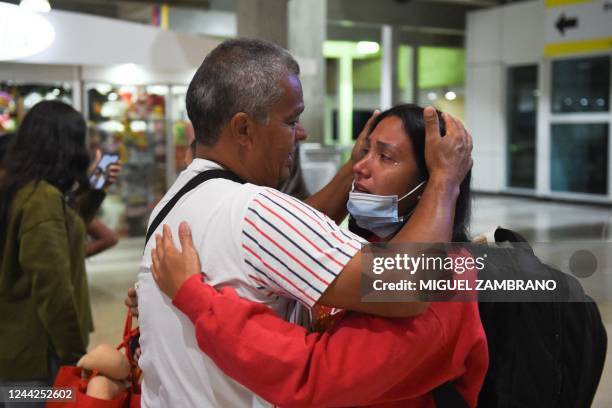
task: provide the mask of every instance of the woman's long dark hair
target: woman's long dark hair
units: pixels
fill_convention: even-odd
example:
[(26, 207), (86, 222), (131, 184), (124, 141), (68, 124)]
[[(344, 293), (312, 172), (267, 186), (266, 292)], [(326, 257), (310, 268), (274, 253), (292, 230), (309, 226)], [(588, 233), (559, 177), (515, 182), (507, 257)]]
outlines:
[(77, 182), (80, 190), (88, 189), (87, 169), (89, 164), (89, 157), (86, 147), (86, 125), (82, 115), (69, 105), (56, 101), (42, 101), (31, 108), (25, 116), (4, 157), (4, 174), (0, 180), (0, 225), (6, 225), (11, 203), (17, 192), (29, 183), (43, 180), (58, 188), (65, 196)]
[[(389, 109), (383, 112), (376, 117), (372, 125), (372, 132), (380, 122), (388, 117), (397, 117), (402, 121), (404, 129), (411, 140), (419, 174), (422, 180), (429, 178), (425, 158), (425, 123), (423, 117), (424, 108), (413, 104), (402, 104)], [(469, 242), (469, 227), (471, 212), (471, 195), (470, 191), (471, 177), (471, 169), (460, 185), (460, 191), (456, 203), (452, 239), (453, 242)], [(440, 112), (438, 112), (440, 127), (440, 134), (445, 136), (445, 126)]]

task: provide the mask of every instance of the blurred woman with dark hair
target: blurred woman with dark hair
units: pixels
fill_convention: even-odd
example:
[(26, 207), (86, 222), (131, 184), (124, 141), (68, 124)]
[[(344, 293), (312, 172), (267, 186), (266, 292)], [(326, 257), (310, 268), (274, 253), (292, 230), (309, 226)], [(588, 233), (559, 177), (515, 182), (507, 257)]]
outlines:
[(86, 126), (82, 115), (70, 106), (56, 101), (43, 101), (34, 106), (26, 115), (4, 158), (4, 173), (0, 178), (0, 244), (0, 349), (0, 385), (28, 384), (41, 386), (51, 384), (60, 364), (74, 364), (86, 351), (89, 335), (93, 328), (85, 264), (85, 225), (93, 216), (104, 196), (102, 191), (89, 191), (88, 168), (90, 160), (86, 145)]

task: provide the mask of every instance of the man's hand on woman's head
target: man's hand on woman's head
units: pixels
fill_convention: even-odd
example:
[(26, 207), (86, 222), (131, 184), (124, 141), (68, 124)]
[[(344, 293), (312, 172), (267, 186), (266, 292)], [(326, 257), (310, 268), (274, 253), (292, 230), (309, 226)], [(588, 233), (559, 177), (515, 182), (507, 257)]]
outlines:
[(457, 187), (459, 186), (471, 168), (473, 163), (471, 156), (473, 145), (471, 136), (460, 121), (447, 113), (441, 114), (445, 124), (446, 135), (441, 138), (439, 127), (439, 121), (438, 116), (434, 108), (427, 106), (424, 111), (424, 120), (426, 129), (425, 150), (425, 157), (426, 163), (431, 179), (449, 183)]
[(351, 160), (353, 164), (357, 163), (363, 156), (362, 150), (367, 137), (371, 132), (373, 123), (376, 117), (381, 113), (380, 110), (376, 109), (366, 123), (364, 127), (361, 131), (357, 139), (354, 144), (351, 154)]
[(182, 222), (179, 227), (179, 238), (182, 251), (179, 251), (174, 245), (170, 228), (166, 225), (163, 226), (163, 235), (156, 234), (156, 247), (151, 251), (152, 261), (152, 265), (151, 269), (154, 279), (161, 291), (173, 299), (176, 293), (185, 281), (193, 275), (201, 273), (201, 266), (198, 254), (193, 244), (190, 228), (186, 222)]

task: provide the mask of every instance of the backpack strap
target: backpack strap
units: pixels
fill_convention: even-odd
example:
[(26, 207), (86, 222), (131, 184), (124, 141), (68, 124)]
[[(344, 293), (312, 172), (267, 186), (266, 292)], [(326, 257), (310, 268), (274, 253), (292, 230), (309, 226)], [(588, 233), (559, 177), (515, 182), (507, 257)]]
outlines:
[(178, 192), (164, 207), (157, 215), (149, 227), (146, 234), (145, 247), (154, 232), (176, 204), (184, 195), (206, 181), (217, 178), (221, 178), (233, 181), (237, 183), (244, 184), (245, 182), (233, 173), (227, 170), (221, 169), (214, 169), (201, 172), (186, 183)]

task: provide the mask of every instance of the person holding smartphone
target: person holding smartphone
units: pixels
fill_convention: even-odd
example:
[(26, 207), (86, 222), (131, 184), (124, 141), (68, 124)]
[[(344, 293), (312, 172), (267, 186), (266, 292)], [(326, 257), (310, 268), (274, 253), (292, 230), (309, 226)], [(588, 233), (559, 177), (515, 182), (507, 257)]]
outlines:
[[(106, 153), (101, 155), (99, 150), (96, 151), (95, 169), (90, 178), (91, 187), (102, 191), (106, 193), (109, 187), (116, 182), (118, 176), (121, 169), (118, 155)], [(90, 238), (86, 245), (86, 258), (100, 253), (116, 245), (119, 239), (118, 234), (101, 221), (99, 218), (93, 218), (87, 225), (87, 234)]]
[[(85, 265), (85, 225), (92, 219), (104, 196), (104, 191), (91, 190), (88, 177), (89, 155), (85, 145), (86, 125), (82, 115), (69, 105), (56, 101), (43, 101), (34, 106), (26, 115), (4, 159), (4, 172), (0, 177), (0, 251), (0, 363), (0, 386), (47, 386), (51, 384), (60, 365), (75, 364), (86, 351), (93, 324)], [(13, 406), (9, 401), (5, 406)]]

